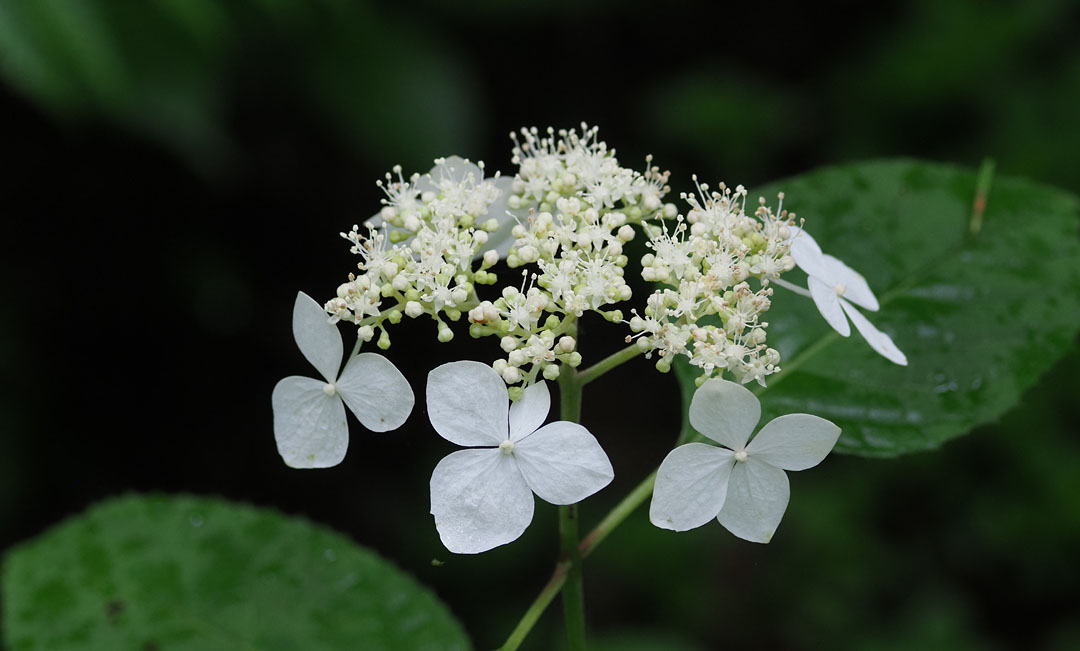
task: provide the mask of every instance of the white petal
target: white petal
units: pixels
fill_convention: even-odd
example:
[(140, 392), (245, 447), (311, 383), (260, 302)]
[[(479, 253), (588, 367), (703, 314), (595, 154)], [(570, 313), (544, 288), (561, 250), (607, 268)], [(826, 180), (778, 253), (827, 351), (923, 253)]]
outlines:
[(279, 381), (273, 390), (272, 399), (274, 418), (274, 433), (279, 453), (287, 465), (296, 468), (326, 468), (339, 464), (345, 456), (348, 444), (348, 432), (344, 406), (339, 398), (324, 392), (325, 382), (305, 377), (291, 376)]
[(656, 527), (677, 531), (684, 531), (701, 526), (717, 516), (724, 504), (733, 463), (733, 455), (729, 450), (702, 443), (691, 443), (677, 447), (668, 454), (658, 469), (650, 509), (650, 520)]
[(576, 503), (597, 492), (610, 483), (614, 475), (610, 461), (594, 436), (581, 425), (565, 421), (558, 421), (542, 427), (516, 444), (513, 455), (528, 486), (540, 497), (549, 503), (562, 505)]
[(834, 288), (815, 277), (809, 277), (808, 286), (812, 297), (819, 311), (832, 328), (845, 337), (850, 336), (850, 327), (841, 307), (841, 301)]
[(713, 440), (734, 450), (739, 450), (743, 448), (760, 419), (760, 402), (750, 391), (740, 384), (717, 378), (713, 378), (705, 382), (694, 394), (689, 410), (689, 420), (696, 430)]
[(341, 336), (336, 326), (329, 323), (329, 316), (319, 304), (303, 292), (299, 292), (294, 303), (292, 327), (296, 343), (305, 357), (328, 382), (332, 382), (340, 368), (343, 352), (343, 346)]
[(374, 432), (383, 432), (397, 429), (406, 421), (414, 405), (414, 394), (408, 382), (398, 369), (383, 356), (373, 353), (362, 353), (350, 359), (335, 385), (342, 399), (352, 412), (365, 427)]
[(501, 176), (495, 180), (495, 185), (500, 191), (500, 195), (489, 207), (486, 214), (477, 221), (482, 221), (493, 218), (499, 222), (499, 228), (494, 232), (490, 234), (485, 249), (494, 249), (498, 252), (501, 259), (505, 258), (509, 250), (513, 246), (515, 239), (512, 234), (513, 227), (518, 223), (514, 216), (522, 219), (524, 211), (510, 211), (508, 202), (512, 192), (513, 176)]
[(844, 285), (843, 298), (874, 312), (879, 309), (879, 303), (863, 276), (835, 257), (825, 254), (823, 258), (828, 274), (826, 281), (834, 286), (839, 285)]
[(535, 432), (543, 423), (547, 417), (550, 410), (550, 395), (545, 381), (540, 380), (525, 389), (523, 396), (517, 401), (511, 404), (509, 410), (509, 428), (510, 440), (516, 442)]
[(442, 542), (449, 551), (462, 554), (480, 553), (515, 540), (522, 534), (532, 520), (535, 501), (513, 458), (496, 449), (459, 450), (442, 459), (433, 472), (430, 483), (431, 509)]
[(879, 330), (855, 308), (846, 301), (841, 301), (842, 307), (856, 327), (859, 332), (874, 350), (887, 359), (901, 366), (907, 366), (907, 356), (897, 347), (889, 336)]
[(823, 258), (823, 252), (812, 236), (804, 230), (798, 227), (790, 227), (792, 234), (790, 253), (798, 266), (810, 276), (824, 277), (827, 273)]
[(790, 414), (776, 418), (764, 426), (747, 447), (747, 453), (757, 459), (782, 469), (794, 471), (803, 470), (817, 465), (825, 458), (835, 445), (841, 432), (840, 428), (825, 419), (809, 414)]
[(752, 542), (767, 543), (771, 540), (786, 510), (790, 495), (788, 478), (783, 470), (751, 457), (744, 463), (736, 463), (730, 477), (727, 498), (717, 520), (735, 536)]
[(491, 367), (475, 361), (460, 361), (441, 365), (429, 373), (427, 388), (427, 403), (428, 415), (433, 427), (444, 438), (461, 446), (496, 446), (508, 439), (508, 422), (509, 400), (505, 383)]

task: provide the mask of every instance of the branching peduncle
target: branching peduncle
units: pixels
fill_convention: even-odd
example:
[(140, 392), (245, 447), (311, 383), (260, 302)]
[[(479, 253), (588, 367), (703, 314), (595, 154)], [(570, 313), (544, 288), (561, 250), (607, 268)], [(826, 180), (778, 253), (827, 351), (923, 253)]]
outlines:
[[(560, 566), (566, 566), (563, 578), (562, 594), (569, 651), (586, 651), (585, 634), (584, 597), (582, 571), (582, 559), (579, 547), (578, 509), (576, 504), (559, 506)], [(561, 420), (580, 423), (583, 384), (577, 373), (567, 369), (559, 377), (560, 390)]]

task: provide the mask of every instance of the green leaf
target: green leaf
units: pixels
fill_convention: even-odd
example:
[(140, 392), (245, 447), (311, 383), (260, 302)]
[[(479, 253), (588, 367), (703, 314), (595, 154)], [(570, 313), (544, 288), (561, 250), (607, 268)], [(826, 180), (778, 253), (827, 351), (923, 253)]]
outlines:
[(267, 650), (463, 650), (471, 647), (459, 624), (430, 592), (388, 562), (334, 532), (271, 511), (195, 497), (131, 496), (102, 503), (6, 555), (3, 574), (3, 629), (5, 645), (10, 651), (37, 650), (240, 651)]
[[(879, 313), (863, 312), (907, 354), (909, 367), (895, 366), (873, 352), (855, 331), (845, 340), (828, 327), (810, 300), (778, 287), (769, 314), (769, 343), (783, 354), (782, 369), (761, 391), (764, 422), (784, 413), (805, 412), (831, 419), (843, 429), (836, 451), (880, 458), (932, 449), (1006, 413), (1055, 361), (1072, 348), (1080, 325), (1080, 245), (1077, 234), (1077, 198), (1065, 192), (1017, 178), (999, 177), (993, 181), (981, 230), (976, 237), (968, 233), (977, 178), (973, 171), (952, 166), (896, 159), (830, 167), (757, 188), (749, 196), (774, 198), (779, 190), (785, 191), (785, 208), (795, 211), (824, 249), (864, 275), (881, 300)], [(683, 363), (676, 366), (687, 405), (694, 388), (695, 369)], [(789, 280), (803, 285), (806, 277), (793, 272)]]

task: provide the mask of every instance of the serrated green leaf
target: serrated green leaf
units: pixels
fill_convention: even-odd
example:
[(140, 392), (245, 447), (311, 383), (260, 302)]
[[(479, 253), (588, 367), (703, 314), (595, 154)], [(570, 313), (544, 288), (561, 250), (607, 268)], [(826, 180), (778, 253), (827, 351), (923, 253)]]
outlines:
[(388, 562), (334, 532), (271, 511), (195, 497), (131, 496), (102, 503), (7, 554), (3, 570), (3, 628), (5, 647), (11, 651), (50, 650), (226, 651), (279, 650), (463, 650), (471, 647), (461, 627), (431, 593)]
[[(968, 233), (977, 176), (971, 169), (898, 159), (830, 167), (754, 189), (751, 198), (785, 192), (785, 207), (796, 212), (823, 248), (863, 274), (880, 298), (881, 311), (865, 314), (908, 355), (908, 367), (895, 366), (874, 353), (855, 331), (847, 340), (829, 329), (810, 300), (777, 287), (769, 317), (769, 343), (783, 354), (782, 369), (761, 391), (764, 422), (784, 413), (805, 412), (831, 419), (844, 430), (835, 451), (882, 458), (932, 449), (1006, 413), (1051, 365), (1073, 347), (1080, 323), (1080, 243), (1077, 236), (1077, 199), (1062, 191), (1018, 178), (998, 177), (993, 181), (981, 230), (976, 237)], [(694, 388), (695, 369), (683, 363), (676, 366), (687, 405)]]

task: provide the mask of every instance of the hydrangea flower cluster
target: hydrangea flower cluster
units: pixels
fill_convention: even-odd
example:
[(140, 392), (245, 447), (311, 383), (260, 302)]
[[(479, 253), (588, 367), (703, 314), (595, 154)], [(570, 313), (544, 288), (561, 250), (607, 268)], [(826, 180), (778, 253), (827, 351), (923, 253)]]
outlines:
[[(273, 391), (275, 437), (285, 463), (302, 469), (339, 464), (347, 448), (346, 406), (371, 431), (387, 431), (403, 424), (413, 407), (412, 388), (384, 356), (358, 351), (372, 339), (383, 351), (390, 347), (389, 327), (405, 318), (432, 318), (441, 343), (454, 339), (453, 322), (466, 322), (471, 337), (496, 337), (502, 354), (490, 364), (468, 361), (448, 363), (430, 372), (427, 388), (428, 417), (439, 436), (470, 449), (453, 452), (437, 465), (431, 479), (431, 511), (444, 546), (455, 553), (478, 553), (518, 538), (531, 521), (535, 497), (568, 506), (604, 488), (615, 474), (597, 439), (578, 423), (559, 421), (543, 426), (551, 406), (546, 381), (565, 380), (580, 396), (578, 322), (588, 311), (629, 327), (624, 360), (638, 354), (657, 358), (656, 368), (666, 372), (680, 354), (701, 372), (689, 416), (692, 425), (724, 448), (695, 443), (676, 448), (659, 468), (651, 516), (657, 527), (684, 530), (716, 518), (737, 536), (760, 543), (770, 540), (788, 503), (785, 471), (812, 467), (828, 454), (840, 434), (836, 425), (807, 414), (786, 415), (768, 424), (751, 440), (761, 409), (744, 385), (779, 372), (780, 354), (766, 343), (774, 283), (812, 297), (830, 325), (847, 337), (849, 318), (876, 351), (897, 363), (907, 363), (902, 352), (851, 305), (876, 311), (878, 304), (863, 277), (820, 249), (784, 207), (782, 193), (775, 211), (761, 198), (752, 213), (746, 212), (747, 189), (694, 182), (695, 192), (680, 194), (684, 210), (666, 201), (670, 177), (647, 158), (643, 171), (623, 167), (594, 128), (526, 130), (511, 134), (514, 176), (486, 175), (485, 166), (457, 157), (436, 160), (433, 170), (406, 178), (398, 166), (379, 184), (386, 195), (381, 212), (343, 235), (361, 261), (324, 307), (300, 294), (294, 308), (294, 335), (299, 346), (324, 379), (286, 378)], [(635, 298), (626, 278), (627, 244), (642, 234), (648, 251), (640, 259), (641, 278), (656, 287), (639, 309), (620, 305)], [(356, 329), (357, 344), (339, 374), (343, 350), (336, 322), (347, 322)], [(797, 265), (808, 273), (808, 291), (780, 278)], [(499, 261), (512, 269), (512, 281), (495, 290)]]
[(455, 321), (479, 303), (474, 285), (494, 283), (495, 275), (485, 272), (500, 259), (496, 249), (483, 250), (500, 227), (500, 220), (486, 216), (506, 205), (497, 201), (504, 193), (499, 177), (484, 179), (482, 167), (457, 158), (436, 160), (436, 167), (426, 175), (404, 179), (398, 166), (380, 184), (387, 196), (375, 222), (340, 235), (351, 243), (351, 252), (360, 256), (360, 275), (350, 274), (348, 281), (337, 288), (337, 296), (325, 304), (332, 321), (342, 320), (356, 324), (360, 341), (371, 341), (378, 330), (378, 346), (383, 349), (391, 347), (386, 323), (398, 323), (405, 315), (413, 319), (427, 314), (436, 321), (439, 341), (450, 341), (454, 334), (444, 319)]
[[(635, 314), (629, 325), (639, 335), (638, 344), (647, 352), (657, 351), (659, 369), (668, 370), (675, 355), (687, 355), (691, 364), (702, 369), (698, 385), (719, 372), (727, 371), (743, 384), (755, 380), (764, 386), (766, 376), (779, 370), (779, 352), (765, 346), (767, 323), (761, 318), (771, 305), (772, 290), (768, 284), (795, 266), (789, 251), (791, 235), (790, 224), (796, 216), (780, 209), (777, 215), (762, 200), (752, 217), (745, 212), (746, 190), (740, 185), (733, 191), (723, 183), (714, 191), (694, 178), (698, 193), (681, 195), (691, 207), (685, 217), (679, 215), (671, 229), (665, 224), (649, 227), (651, 252), (641, 260), (643, 279), (673, 286), (656, 291), (649, 299), (643, 315)], [(748, 281), (756, 278), (759, 287), (755, 292)]]

